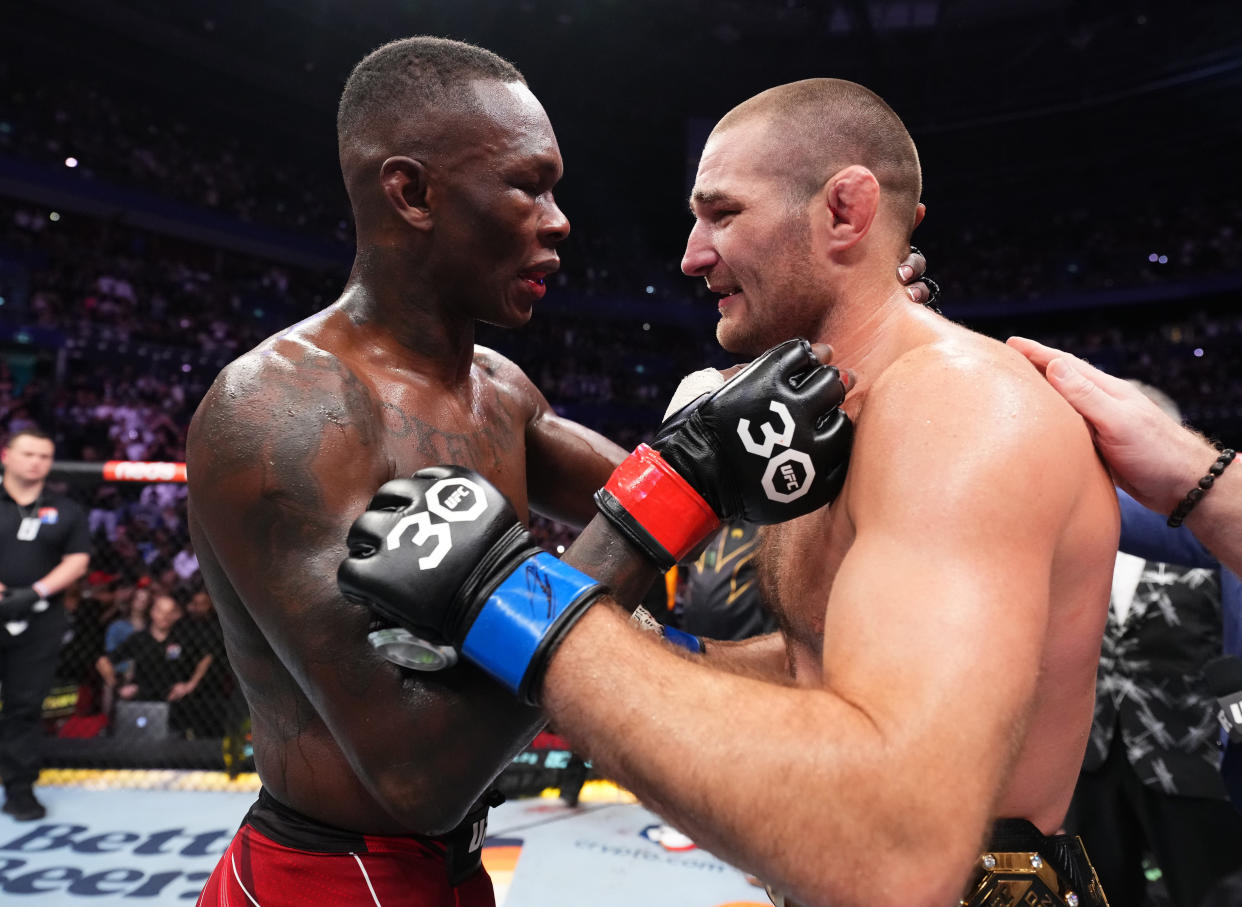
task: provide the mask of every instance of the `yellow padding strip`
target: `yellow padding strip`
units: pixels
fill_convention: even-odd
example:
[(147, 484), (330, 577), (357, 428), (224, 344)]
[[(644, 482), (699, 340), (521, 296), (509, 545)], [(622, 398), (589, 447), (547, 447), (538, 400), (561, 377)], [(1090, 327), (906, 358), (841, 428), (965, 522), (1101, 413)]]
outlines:
[[(580, 802), (597, 803), (636, 803), (637, 799), (633, 794), (610, 781), (597, 779), (585, 782), (579, 796)], [(558, 788), (547, 788), (539, 794), (542, 798), (557, 799), (562, 795)]]
[(97, 790), (120, 789), (140, 789), (198, 791), (214, 790), (244, 792), (257, 792), (261, 784), (256, 773), (244, 773), (231, 780), (225, 772), (168, 770), (102, 770), (80, 769), (45, 769), (40, 774), (38, 784), (52, 786), (70, 786)]
[[(244, 773), (232, 780), (223, 772), (171, 770), (44, 769), (40, 774), (38, 783), (45, 786), (70, 787), (97, 790), (124, 789), (197, 791), (224, 791), (257, 793), (260, 787), (259, 776), (255, 773)], [(583, 785), (579, 798), (581, 802), (596, 803), (637, 803), (633, 794), (607, 780), (590, 780)], [(548, 788), (539, 795), (545, 798), (560, 798), (560, 791), (555, 788)]]

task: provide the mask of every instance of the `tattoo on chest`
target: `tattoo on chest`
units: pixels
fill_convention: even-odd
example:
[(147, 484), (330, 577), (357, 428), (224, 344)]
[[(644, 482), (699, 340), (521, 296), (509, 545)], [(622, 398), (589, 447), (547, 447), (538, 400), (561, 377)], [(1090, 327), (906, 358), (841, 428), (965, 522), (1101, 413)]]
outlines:
[(383, 405), (383, 422), (388, 436), (407, 443), (420, 462), (431, 464), (457, 464), (492, 473), (499, 471), (507, 459), (520, 449), (514, 426), (517, 420), (501, 404), (489, 403), (484, 417), (467, 432), (448, 431), (437, 427), (385, 401)]

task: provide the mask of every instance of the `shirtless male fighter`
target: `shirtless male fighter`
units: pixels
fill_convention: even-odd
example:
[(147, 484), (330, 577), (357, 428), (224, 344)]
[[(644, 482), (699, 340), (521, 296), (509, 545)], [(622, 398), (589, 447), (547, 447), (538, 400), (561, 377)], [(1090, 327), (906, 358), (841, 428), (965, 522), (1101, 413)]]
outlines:
[[(602, 437), (557, 417), (527, 377), (508, 360), (473, 343), (477, 320), (514, 328), (529, 320), (570, 226), (551, 193), (563, 171), (559, 149), (547, 116), (514, 67), (484, 49), (438, 39), (411, 39), (381, 47), (358, 64), (344, 88), (338, 114), (339, 155), (357, 226), (357, 255), (347, 285), (335, 304), (278, 334), (225, 368), (202, 402), (191, 425), (187, 450), (192, 540), (223, 628), (229, 657), (251, 710), (255, 757), (264, 790), (209, 883), (202, 903), (214, 904), (218, 887), (240, 885), (263, 903), (302, 903), (313, 886), (319, 903), (369, 903), (366, 886), (415, 888), (419, 904), (492, 904), (493, 895), (476, 846), (488, 785), (543, 724), (536, 710), (516, 708), (483, 673), (467, 669), (420, 675), (414, 683), (368, 644), (369, 612), (343, 600), (334, 581), (347, 527), (381, 482), (445, 460), (468, 464), (504, 491), (524, 520), (530, 509), (580, 525), (594, 512), (590, 494), (625, 453)], [(318, 861), (297, 860), (283, 849), (324, 852)], [(230, 904), (246, 901), (234, 886)]]
[[(382, 482), (443, 461), (467, 465), (504, 493), (523, 522), (531, 510), (580, 526), (596, 513), (591, 497), (626, 453), (595, 433), (557, 417), (523, 372), (501, 356), (473, 344), (477, 320), (514, 328), (528, 321), (570, 226), (552, 197), (563, 166), (549, 119), (514, 67), (487, 51), (458, 42), (417, 37), (387, 45), (362, 60), (345, 86), (337, 118), (340, 158), (357, 225), (357, 257), (346, 288), (334, 305), (266, 341), (226, 368), (202, 402), (191, 427), (187, 450), (192, 540), (222, 625), (229, 657), (251, 710), (256, 764), (264, 789), (206, 887), (201, 903), (216, 904), (224, 889), (231, 904), (371, 903), (376, 891), (384, 904), (491, 905), (493, 889), (480, 864), (488, 786), (544, 722), (537, 709), (518, 707), (504, 689), (468, 662), (442, 672), (414, 674), (389, 663), (368, 641), (373, 615), (342, 598), (335, 584), (347, 528)], [(911, 255), (904, 278), (915, 281), (925, 262)], [(804, 352), (801, 372), (823, 370)]]
[[(422, 636), (446, 639), (524, 698), (541, 704), (561, 735), (701, 845), (770, 881), (777, 900), (835, 907), (1027, 903), (1100, 905), (1104, 900), (1077, 842), (1055, 839), (1070, 800), (1086, 744), (1118, 530), (1117, 500), (1083, 421), (1018, 352), (908, 304), (891, 270), (920, 218), (921, 173), (914, 143), (884, 101), (854, 83), (817, 79), (776, 87), (741, 104), (717, 125), (704, 148), (691, 201), (695, 218), (682, 267), (721, 294), (718, 338), (729, 351), (752, 356), (792, 335), (828, 341), (858, 379), (844, 406), (857, 425), (850, 471), (835, 504), (766, 531), (760, 561), (767, 599), (779, 612), (782, 634), (734, 645), (709, 643), (707, 660), (628, 631), (625, 611), (611, 606), (587, 576), (616, 590), (649, 560), (661, 561), (696, 508), (682, 498), (649, 492), (671, 470), (704, 489), (700, 476), (731, 441), (726, 430), (696, 449), (637, 450), (600, 492), (601, 513), (566, 554), (566, 575), (554, 579), (514, 541), (516, 520), (498, 508), (450, 523), (454, 548), (432, 568), (419, 565), (426, 548), (394, 528), (403, 520), (429, 519), (427, 493), (435, 474), (384, 490), (352, 530), (341, 588)], [(798, 493), (808, 462), (793, 455), (804, 426), (781, 416), (774, 401), (770, 420), (737, 427), (754, 456), (775, 466), (763, 487), (769, 497)], [(661, 432), (696, 420), (682, 411)]]

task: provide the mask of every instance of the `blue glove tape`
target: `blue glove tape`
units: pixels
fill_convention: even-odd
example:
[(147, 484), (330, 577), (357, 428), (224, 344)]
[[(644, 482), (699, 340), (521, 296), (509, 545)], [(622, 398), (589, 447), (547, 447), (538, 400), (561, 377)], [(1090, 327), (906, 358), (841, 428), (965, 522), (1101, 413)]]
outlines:
[(595, 580), (545, 552), (540, 552), (526, 559), (500, 583), (480, 610), (461, 647), (462, 654), (515, 693), (519, 692), (523, 680), (542, 642), (562, 614), (585, 595), (601, 588)]
[(702, 640), (696, 636), (675, 628), (664, 626), (662, 629), (663, 637), (670, 643), (696, 654), (701, 654), (704, 648)]

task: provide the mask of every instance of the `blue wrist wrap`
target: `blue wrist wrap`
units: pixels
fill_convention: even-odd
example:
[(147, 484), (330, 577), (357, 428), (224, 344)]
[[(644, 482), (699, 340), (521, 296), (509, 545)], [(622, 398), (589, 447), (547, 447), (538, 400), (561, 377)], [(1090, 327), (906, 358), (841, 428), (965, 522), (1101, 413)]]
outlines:
[(604, 588), (595, 580), (545, 552), (539, 552), (526, 559), (499, 584), (480, 609), (461, 646), (462, 654), (526, 701), (533, 703), (531, 668), (536, 661), (541, 671), (550, 653), (546, 643), (556, 644), (563, 632), (562, 625), (575, 619)]
[(664, 626), (662, 630), (664, 638), (670, 643), (696, 654), (701, 654), (704, 648), (702, 640), (696, 636), (675, 628)]

